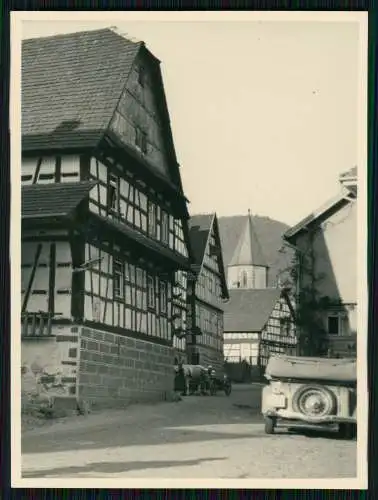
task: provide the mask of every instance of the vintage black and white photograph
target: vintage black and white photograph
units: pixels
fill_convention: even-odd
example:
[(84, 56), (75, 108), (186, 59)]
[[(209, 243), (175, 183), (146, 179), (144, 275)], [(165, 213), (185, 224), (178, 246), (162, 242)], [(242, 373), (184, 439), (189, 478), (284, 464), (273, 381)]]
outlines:
[(366, 201), (367, 157), (367, 14), (348, 12), (227, 12), (132, 12), (29, 12), (12, 14), (12, 80), (11, 113), (12, 157), (12, 380), (13, 482), (18, 485), (111, 487), (164, 480), (176, 485), (207, 480), (210, 486), (315, 488), (366, 488), (367, 398), (366, 365), (367, 340)]

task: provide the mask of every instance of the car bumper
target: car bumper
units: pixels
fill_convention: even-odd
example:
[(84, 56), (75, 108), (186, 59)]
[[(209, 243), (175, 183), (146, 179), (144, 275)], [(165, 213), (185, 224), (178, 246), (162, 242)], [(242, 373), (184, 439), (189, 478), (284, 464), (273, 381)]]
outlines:
[(343, 416), (331, 415), (320, 417), (309, 417), (302, 414), (281, 409), (277, 410), (272, 409), (267, 411), (263, 413), (264, 417), (271, 417), (283, 420), (297, 421), (310, 424), (326, 424), (347, 423), (351, 423), (355, 424), (357, 422), (355, 417), (347, 417)]

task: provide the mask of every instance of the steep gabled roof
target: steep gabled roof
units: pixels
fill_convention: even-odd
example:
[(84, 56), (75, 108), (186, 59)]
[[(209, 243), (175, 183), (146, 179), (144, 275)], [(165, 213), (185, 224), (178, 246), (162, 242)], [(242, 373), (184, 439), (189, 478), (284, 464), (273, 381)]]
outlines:
[(189, 236), (194, 262), (195, 271), (199, 273), (202, 267), (206, 250), (209, 244), (211, 231), (214, 231), (215, 237), (219, 244), (221, 251), (218, 257), (218, 264), (221, 277), (223, 298), (229, 298), (225, 270), (223, 260), (222, 249), (217, 218), (215, 213), (211, 214), (201, 214), (192, 216), (189, 221)]
[(277, 302), (283, 293), (282, 289), (276, 288), (266, 289), (233, 289), (229, 291), (230, 301), (225, 305), (224, 312), (224, 332), (261, 332), (266, 324)]
[(353, 195), (357, 195), (358, 186), (357, 171), (357, 165), (349, 170), (343, 173), (339, 176), (339, 181), (343, 187), (344, 189), (348, 189), (352, 194)]
[(353, 167), (347, 171), (340, 174), (340, 179), (349, 178), (357, 178), (357, 166), (355, 166)]
[(24, 40), (22, 44), (22, 144), (23, 150), (84, 146), (96, 146), (109, 124), (138, 52), (143, 43), (136, 43), (126, 39), (110, 29), (102, 29), (48, 37)]
[[(349, 203), (351, 203), (351, 199), (347, 197), (345, 193), (341, 193), (324, 204), (321, 207), (303, 219), (297, 224), (284, 233), (283, 238), (289, 241), (297, 236), (301, 232), (307, 229), (308, 227), (313, 226), (323, 221), (338, 210), (345, 206)], [(355, 195), (351, 192), (350, 196), (352, 197)]]
[(216, 241), (218, 241), (219, 245), (221, 251), (218, 257), (219, 270), (221, 275), (222, 289), (223, 299), (229, 299), (229, 292), (227, 284), (226, 272), (224, 263), (222, 242), (220, 235), (218, 219), (215, 213), (214, 215), (213, 224), (213, 228)]
[[(342, 185), (345, 183), (344, 191), (339, 192), (337, 196), (327, 201), (315, 211), (303, 219), (297, 224), (286, 231), (283, 236), (285, 240), (289, 241), (296, 237), (299, 233), (305, 230), (311, 226), (314, 226), (320, 223), (348, 204), (357, 199), (357, 190), (352, 187), (356, 187), (357, 177), (357, 165), (347, 171), (340, 174), (339, 179)], [(347, 186), (351, 180), (351, 187)]]
[[(291, 252), (290, 248), (286, 253), (280, 253), (279, 250), (282, 245), (282, 236), (289, 226), (281, 222), (265, 217), (255, 215), (251, 215), (257, 235), (261, 245), (264, 250), (264, 256), (269, 266), (268, 282), (268, 286), (274, 286), (277, 278), (277, 274), (290, 265), (291, 259)], [(218, 221), (222, 247), (224, 263), (227, 269), (230, 262), (243, 230), (244, 230), (248, 215), (236, 215), (234, 216), (228, 216), (218, 217)]]
[(89, 192), (96, 184), (96, 182), (87, 182), (64, 183), (38, 184), (22, 186), (22, 211), (22, 219), (30, 219), (50, 217), (63, 217), (69, 215), (89, 193)]
[(192, 248), (193, 252), (194, 262), (196, 266), (201, 266), (205, 255), (207, 244), (212, 226), (213, 220), (215, 214), (198, 214), (190, 217), (189, 222), (189, 234)]
[(255, 266), (268, 267), (261, 248), (252, 220), (251, 215), (249, 214), (243, 231), (240, 237), (231, 260), (228, 266), (240, 266), (251, 265)]

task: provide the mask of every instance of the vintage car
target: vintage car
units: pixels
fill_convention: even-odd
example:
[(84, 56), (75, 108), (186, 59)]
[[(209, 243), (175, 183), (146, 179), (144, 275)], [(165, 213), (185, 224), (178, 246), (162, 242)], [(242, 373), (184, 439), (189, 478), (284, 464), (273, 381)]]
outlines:
[(262, 411), (265, 421), (265, 430), (266, 434), (272, 434), (277, 426), (295, 427), (297, 425), (310, 425), (311, 427), (338, 426), (338, 432), (341, 437), (352, 440), (357, 434), (357, 424), (356, 361), (352, 359), (339, 359), (287, 356), (274, 356), (269, 359), (264, 376), (269, 380), (269, 385), (265, 386), (262, 392)]
[(232, 389), (232, 385), (231, 381), (227, 375), (225, 374), (222, 376), (218, 374), (213, 370), (210, 376), (210, 380), (209, 391), (211, 395), (216, 395), (218, 391), (224, 392), (226, 396), (230, 396)]

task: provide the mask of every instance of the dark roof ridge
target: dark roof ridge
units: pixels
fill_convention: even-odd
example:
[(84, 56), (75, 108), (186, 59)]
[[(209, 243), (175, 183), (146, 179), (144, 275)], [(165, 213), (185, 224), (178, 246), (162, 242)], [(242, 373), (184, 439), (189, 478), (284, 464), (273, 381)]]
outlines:
[(58, 183), (54, 182), (43, 184), (39, 183), (31, 184), (25, 184), (21, 185), (22, 190), (26, 189), (35, 188), (47, 189), (51, 188), (55, 188), (55, 189), (73, 186), (73, 185), (78, 186), (96, 185), (99, 182), (95, 180), (82, 180), (74, 182), (76, 181)]
[(212, 212), (201, 212), (193, 214), (190, 214), (191, 219), (192, 218), (201, 216), (213, 216), (216, 212), (214, 211)]
[(84, 35), (96, 33), (111, 32), (123, 38), (132, 43), (144, 43), (140, 41), (136, 42), (131, 39), (124, 37), (119, 33), (110, 27), (104, 27), (106, 28), (89, 29), (69, 32), (67, 33), (60, 33), (49, 35), (38, 37), (34, 37), (26, 38), (22, 40), (22, 44), (33, 41), (37, 41), (49, 39), (65, 38), (71, 37), (75, 35)]

